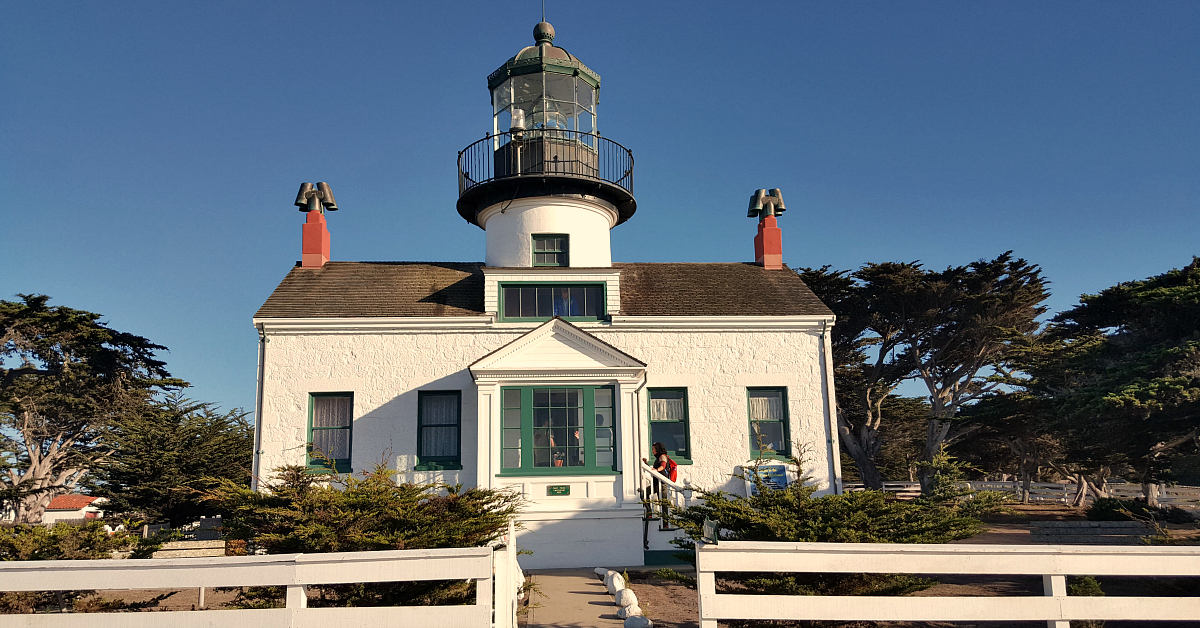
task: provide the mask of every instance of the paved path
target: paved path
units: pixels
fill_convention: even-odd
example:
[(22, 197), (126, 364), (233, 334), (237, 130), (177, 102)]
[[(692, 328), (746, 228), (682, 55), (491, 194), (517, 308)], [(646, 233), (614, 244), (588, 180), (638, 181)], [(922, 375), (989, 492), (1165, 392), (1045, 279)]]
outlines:
[(540, 591), (532, 595), (531, 604), (541, 604), (540, 608), (530, 609), (528, 628), (611, 628), (623, 626), (623, 621), (616, 617), (617, 607), (601, 581), (596, 576), (592, 569), (559, 569), (555, 570), (539, 570), (527, 572)]

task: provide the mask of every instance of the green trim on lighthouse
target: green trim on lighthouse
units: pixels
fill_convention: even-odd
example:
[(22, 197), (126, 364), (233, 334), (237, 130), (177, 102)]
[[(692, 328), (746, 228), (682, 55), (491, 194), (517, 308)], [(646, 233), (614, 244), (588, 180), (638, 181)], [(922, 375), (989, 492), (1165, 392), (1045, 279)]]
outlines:
[(495, 71), (488, 76), (488, 90), (494, 89), (503, 83), (508, 77), (545, 72), (577, 76), (597, 90), (600, 85), (600, 76), (564, 49), (553, 45), (554, 29), (549, 23), (541, 22), (534, 27), (535, 45), (524, 48)]

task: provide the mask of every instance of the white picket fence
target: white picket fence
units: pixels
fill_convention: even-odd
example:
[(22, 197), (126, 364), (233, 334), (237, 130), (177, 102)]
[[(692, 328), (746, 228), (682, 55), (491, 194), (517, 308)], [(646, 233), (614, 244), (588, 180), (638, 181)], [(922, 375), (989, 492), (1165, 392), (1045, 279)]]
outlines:
[[(198, 628), (239, 627), (266, 628), (327, 628), (331, 626), (357, 626), (445, 628), (481, 627), (516, 628), (517, 590), (523, 583), (517, 581), (516, 548), (510, 543), (503, 547), (491, 547), (150, 560), (84, 560), (0, 562), (0, 591), (112, 590), (117, 589), (185, 589), (207, 587), (286, 586), (286, 608), (277, 609), (181, 611), (177, 612), (61, 613), (0, 616), (0, 627), (61, 628), (86, 625), (90, 628)], [(477, 587), (474, 605), (329, 608), (308, 608), (306, 587), (310, 585), (472, 579)]]
[[(939, 621), (1014, 621), (1047, 620), (1049, 628), (1068, 628), (1070, 620), (1135, 620), (1194, 621), (1200, 618), (1200, 597), (1067, 597), (1066, 576), (1200, 576), (1200, 547), (1110, 547), (803, 543), (719, 541), (718, 545), (698, 543), (696, 559), (701, 628), (716, 628), (719, 620)], [(716, 574), (720, 572), (964, 574), (981, 575), (1041, 575), (1044, 596), (942, 597), (753, 595), (716, 593)]]
[[(1073, 483), (1031, 483), (1029, 499), (1031, 503), (1071, 503), (1077, 492), (1077, 485)], [(1158, 500), (1161, 505), (1188, 508), (1200, 508), (1200, 487), (1156, 485)], [(962, 484), (965, 489), (1007, 492), (1019, 496), (1022, 489), (1022, 483), (1013, 481), (970, 481)], [(1105, 486), (1109, 496), (1122, 499), (1133, 499), (1142, 497), (1142, 487), (1138, 484), (1118, 484), (1110, 483)], [(894, 493), (903, 498), (919, 496), (921, 491), (919, 482), (883, 482), (883, 490)], [(847, 483), (843, 485), (846, 491), (864, 490), (863, 483)], [(1090, 492), (1085, 499), (1088, 504), (1093, 500)]]

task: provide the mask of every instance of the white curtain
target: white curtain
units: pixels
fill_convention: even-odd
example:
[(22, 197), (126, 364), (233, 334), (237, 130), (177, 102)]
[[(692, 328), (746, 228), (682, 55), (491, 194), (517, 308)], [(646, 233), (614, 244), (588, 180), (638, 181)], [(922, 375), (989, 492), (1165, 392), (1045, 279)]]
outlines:
[(458, 455), (458, 439), (459, 407), (457, 395), (449, 394), (445, 395), (422, 395), (421, 400), (421, 421), (422, 429), (421, 456), (436, 457), (453, 457)]
[(681, 398), (677, 399), (650, 399), (651, 420), (674, 421), (682, 421), (686, 419), (684, 400)]
[(313, 396), (313, 427), (347, 427), (351, 426), (352, 400), (349, 396)]
[(783, 405), (781, 396), (775, 395), (763, 397), (750, 397), (750, 420), (777, 421), (782, 421), (784, 418)]

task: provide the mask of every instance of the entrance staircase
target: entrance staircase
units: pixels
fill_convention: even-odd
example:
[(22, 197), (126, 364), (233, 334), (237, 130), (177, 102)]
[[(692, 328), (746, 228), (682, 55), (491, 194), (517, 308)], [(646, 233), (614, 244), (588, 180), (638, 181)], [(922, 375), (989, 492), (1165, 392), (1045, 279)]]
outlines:
[(682, 560), (672, 555), (681, 550), (671, 542), (675, 539), (685, 537), (681, 529), (669, 526), (664, 514), (688, 505), (692, 498), (693, 490), (689, 487), (670, 480), (656, 471), (643, 461), (641, 467), (642, 486), (639, 490), (644, 503), (643, 527), (644, 565), (675, 565), (686, 564)]

